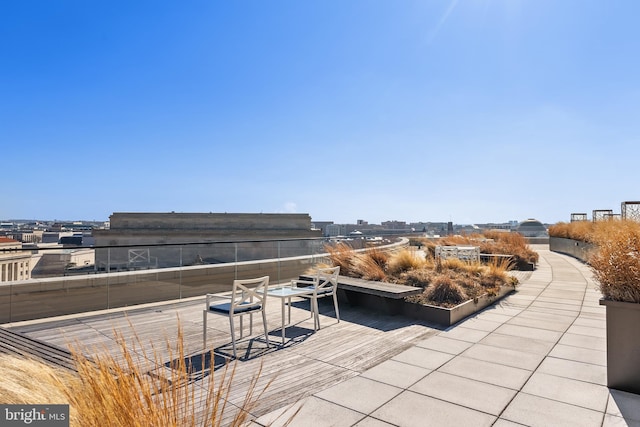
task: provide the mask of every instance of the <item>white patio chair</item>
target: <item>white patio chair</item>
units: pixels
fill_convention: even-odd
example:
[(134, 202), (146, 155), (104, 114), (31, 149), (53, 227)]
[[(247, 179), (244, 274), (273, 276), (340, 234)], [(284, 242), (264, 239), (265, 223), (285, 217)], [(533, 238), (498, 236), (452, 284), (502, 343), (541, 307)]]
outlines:
[(327, 268), (318, 268), (310, 280), (300, 279), (292, 280), (292, 286), (300, 288), (314, 288), (313, 294), (308, 296), (300, 296), (304, 298), (310, 299), (311, 313), (312, 317), (315, 313), (314, 326), (316, 330), (320, 329), (318, 304), (317, 299), (332, 296), (337, 320), (339, 323), (340, 319), (337, 297), (337, 284), (340, 266)]
[[(234, 322), (234, 317), (240, 317), (240, 340), (243, 336), (243, 316), (248, 314), (250, 318), (250, 327), (249, 334), (252, 335), (252, 326), (253, 314), (261, 311), (265, 338), (268, 347), (269, 344), (265, 309), (267, 298), (267, 292), (269, 281), (269, 276), (260, 277), (260, 278), (239, 280), (234, 280), (231, 293), (230, 295), (211, 294), (206, 294), (206, 305), (203, 311), (203, 347), (207, 348), (207, 314), (214, 314), (228, 316), (230, 323), (230, 328), (234, 359), (236, 356), (236, 344)], [(221, 303), (215, 301), (222, 299), (228, 301)]]

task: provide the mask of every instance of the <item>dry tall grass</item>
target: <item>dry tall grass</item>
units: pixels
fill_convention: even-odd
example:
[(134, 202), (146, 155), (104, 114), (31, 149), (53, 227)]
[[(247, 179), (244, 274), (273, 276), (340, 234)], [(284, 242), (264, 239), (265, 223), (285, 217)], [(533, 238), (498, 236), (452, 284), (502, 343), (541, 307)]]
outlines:
[[(153, 355), (146, 355), (137, 336), (128, 346), (122, 334), (115, 332), (120, 355), (113, 355), (105, 350), (88, 361), (78, 347), (72, 351), (76, 361), (77, 374), (52, 368), (36, 360), (23, 360), (10, 356), (0, 356), (0, 402), (32, 404), (53, 403), (68, 403), (70, 407), (70, 425), (82, 427), (99, 427), (221, 426), (227, 407), (227, 400), (232, 387), (236, 364), (227, 365), (218, 372), (205, 366), (206, 354), (201, 358), (203, 366), (190, 366), (184, 350), (183, 329), (179, 326), (178, 335), (174, 343), (166, 342), (170, 364), (154, 348)], [(246, 425), (250, 422), (250, 413), (270, 383), (261, 390), (256, 391), (256, 385), (261, 373), (260, 369), (254, 376), (241, 408), (228, 421), (232, 427)], [(202, 384), (194, 385), (194, 378), (207, 379)], [(208, 356), (212, 362), (214, 356), (212, 351)], [(153, 368), (149, 369), (149, 360)]]
[(489, 240), (483, 241), (480, 245), (480, 249), (482, 253), (493, 254), (511, 255), (515, 258), (513, 267), (517, 269), (526, 267), (526, 264), (532, 263), (537, 264), (539, 260), (539, 256), (537, 252), (531, 250), (524, 236), (518, 233), (511, 233), (491, 231), (487, 231), (482, 234)]
[(340, 266), (340, 274), (347, 276), (354, 276), (355, 272), (351, 269), (354, 267), (353, 258), (356, 253), (352, 247), (345, 243), (340, 242), (334, 245), (325, 245), (325, 249), (333, 266)]
[(375, 258), (373, 258), (366, 253), (360, 253), (353, 256), (351, 260), (352, 263), (350, 269), (352, 271), (352, 275), (367, 280), (371, 280), (382, 281), (386, 280), (387, 276), (385, 272), (384, 265), (379, 264)]
[(448, 276), (440, 276), (434, 280), (433, 284), (425, 293), (425, 298), (429, 301), (434, 301), (444, 303), (459, 304), (469, 299), (469, 298), (462, 287)]
[(550, 237), (555, 237), (564, 238), (587, 242), (592, 242), (591, 236), (597, 223), (594, 223), (590, 221), (576, 221), (570, 223), (560, 222), (550, 226), (548, 231)]
[(0, 402), (4, 404), (40, 404), (44, 402), (52, 404), (68, 404), (67, 396), (58, 385), (76, 381), (77, 377), (67, 370), (53, 367), (35, 359), (30, 359), (19, 356), (7, 354), (0, 354)]
[(604, 221), (595, 223), (589, 239), (597, 246), (597, 250), (590, 256), (588, 261), (601, 292), (606, 299), (617, 301), (640, 303), (640, 223), (632, 221)]
[(410, 270), (420, 269), (425, 266), (426, 262), (424, 258), (416, 256), (415, 252), (405, 249), (392, 255), (389, 259), (387, 265), (388, 273), (394, 277)]
[(482, 234), (464, 235), (446, 236), (438, 239), (434, 246), (435, 251), (435, 245), (462, 246), (479, 246), (481, 254), (490, 254), (511, 255), (514, 261), (510, 268), (521, 269), (527, 267), (529, 263), (537, 263), (539, 259), (538, 253), (532, 250), (529, 246), (525, 238), (521, 234), (513, 232), (505, 232), (486, 230)]

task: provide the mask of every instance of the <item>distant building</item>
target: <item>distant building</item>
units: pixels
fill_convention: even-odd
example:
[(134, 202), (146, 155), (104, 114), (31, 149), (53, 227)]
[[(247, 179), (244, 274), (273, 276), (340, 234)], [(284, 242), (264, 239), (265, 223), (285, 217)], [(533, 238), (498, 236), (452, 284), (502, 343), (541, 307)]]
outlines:
[(31, 278), (31, 255), (30, 251), (23, 251), (21, 242), (16, 240), (4, 237), (0, 237), (0, 282), (4, 282), (20, 280), (27, 280)]
[(90, 248), (82, 248), (72, 249), (59, 247), (58, 245), (43, 245), (48, 250), (39, 251), (39, 253), (33, 256), (33, 268), (31, 273), (32, 278), (55, 277), (67, 275), (79, 272), (86, 274), (87, 271), (91, 271), (95, 269), (95, 250)]
[[(323, 236), (320, 230), (312, 230), (311, 217), (307, 214), (264, 214), (242, 213), (175, 213), (113, 213), (110, 217), (110, 228), (106, 230), (94, 230), (95, 246), (112, 246), (112, 248), (96, 248), (96, 263), (99, 269), (115, 266), (127, 268), (133, 266), (137, 268), (167, 267), (200, 263), (215, 263), (291, 256), (308, 252), (309, 242), (295, 241), (279, 246), (273, 243), (250, 242), (255, 240), (272, 239), (317, 238)], [(213, 242), (232, 242), (248, 241), (237, 245)], [(113, 246), (126, 246), (123, 248), (113, 248)]]
[(312, 224), (312, 229), (315, 229), (320, 230), (323, 236), (329, 236), (332, 235), (328, 233), (327, 229), (333, 225), (334, 225), (333, 221), (313, 221)]
[(387, 221), (381, 222), (381, 224), (384, 228), (394, 230), (406, 230), (410, 229), (410, 228), (405, 221), (400, 221), (394, 220), (392, 221)]
[(546, 227), (539, 221), (531, 218), (526, 220), (522, 222), (513, 230), (521, 234), (525, 237), (548, 237), (548, 232)]
[(324, 235), (330, 237), (334, 237), (343, 234), (341, 231), (343, 227), (341, 225), (337, 224), (331, 224), (326, 226)]

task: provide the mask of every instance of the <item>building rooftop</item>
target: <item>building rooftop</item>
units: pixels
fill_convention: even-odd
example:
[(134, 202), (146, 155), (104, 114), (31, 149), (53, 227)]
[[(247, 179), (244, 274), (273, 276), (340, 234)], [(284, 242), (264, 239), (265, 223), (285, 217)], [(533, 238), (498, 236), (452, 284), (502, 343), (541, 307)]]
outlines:
[[(292, 326), (287, 328), (285, 345), (279, 345), (281, 315), (279, 301), (270, 302), (268, 317), (271, 345), (267, 346), (255, 328), (253, 338), (240, 340), (238, 362), (230, 404), (240, 406), (250, 379), (262, 364), (259, 387), (273, 380), (253, 412), (253, 426), (282, 425), (289, 415), (300, 408), (289, 426), (457, 426), (564, 425), (589, 426), (640, 425), (640, 396), (606, 388), (605, 307), (598, 304), (600, 298), (588, 267), (571, 257), (551, 252), (543, 245), (531, 245), (541, 256), (536, 271), (522, 276), (524, 280), (514, 294), (446, 330), (400, 316), (384, 316), (344, 304), (340, 305), (341, 321), (337, 323), (331, 303), (320, 305), (321, 329), (314, 334), (307, 301), (294, 302), (292, 306)], [(132, 307), (127, 312), (119, 310), (4, 325), (33, 337), (63, 346), (78, 339), (89, 348), (114, 347), (113, 329), (130, 334), (133, 327), (142, 342), (164, 354), (165, 341), (175, 337), (179, 321), (183, 329), (188, 357), (195, 361), (207, 356), (202, 344), (202, 297), (179, 302)], [(216, 357), (210, 364), (214, 371), (222, 365), (230, 351), (228, 322), (223, 316), (209, 316), (209, 344), (216, 347)]]

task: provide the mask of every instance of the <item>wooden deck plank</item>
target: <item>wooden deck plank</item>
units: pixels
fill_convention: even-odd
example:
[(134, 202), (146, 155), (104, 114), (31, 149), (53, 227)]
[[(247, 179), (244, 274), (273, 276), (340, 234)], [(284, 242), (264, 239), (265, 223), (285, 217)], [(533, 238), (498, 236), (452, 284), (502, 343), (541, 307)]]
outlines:
[(67, 350), (52, 344), (29, 337), (18, 332), (12, 331), (0, 327), (0, 353), (5, 353), (38, 359), (55, 367), (60, 367), (71, 370), (75, 370), (75, 364), (72, 354)]

